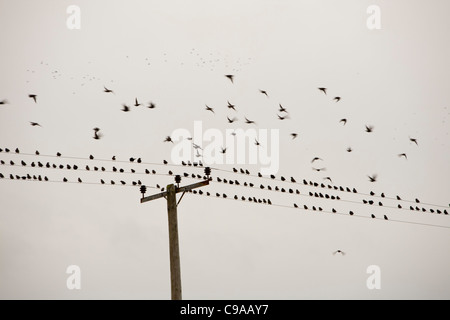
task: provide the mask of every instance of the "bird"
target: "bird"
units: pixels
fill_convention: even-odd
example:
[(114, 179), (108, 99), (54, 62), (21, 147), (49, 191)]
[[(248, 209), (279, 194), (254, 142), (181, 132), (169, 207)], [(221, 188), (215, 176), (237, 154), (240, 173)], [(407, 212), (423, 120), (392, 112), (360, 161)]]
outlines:
[(63, 180), (63, 182), (67, 182), (68, 181), (67, 178), (64, 177)]
[(15, 153), (20, 153), (20, 151), (17, 147), (15, 150)]
[(124, 112), (129, 112), (130, 110), (130, 109), (126, 104), (122, 104), (123, 108), (121, 110)]
[(233, 82), (234, 80), (234, 75), (228, 74), (230, 75), (225, 75), (225, 77), (226, 77), (232, 82), (230, 83), (235, 83)]
[(94, 156), (92, 155), (90, 155), (89, 158), (90, 160), (94, 160)]
[(233, 117), (231, 120), (227, 115), (227, 119), (229, 123), (232, 123), (238, 120), (236, 117)]
[(35, 94), (29, 94), (28, 97), (33, 99), (36, 104), (37, 102), (37, 95)]
[(0, 101), (0, 105), (4, 105), (9, 103), (8, 100), (4, 99)]
[(385, 215), (384, 214), (384, 219), (387, 220), (388, 220), (388, 217)]
[(413, 141), (418, 147), (418, 144), (417, 139), (409, 137), (409, 139), (412, 143)]
[(288, 113), (287, 109), (281, 106), (283, 105), (279, 104), (279, 112), (283, 112)]
[(347, 122), (347, 119), (345, 118), (342, 119), (338, 122), (342, 122), (344, 126)]
[(107, 93), (114, 93), (112, 90), (108, 89), (104, 86), (104, 92)]
[(312, 163), (315, 161), (320, 160), (324, 160), (318, 157), (314, 157), (311, 162)]
[(232, 110), (236, 111), (235, 107), (236, 106), (232, 104), (228, 101), (227, 100), (228, 106), (226, 106), (230, 109), (234, 109)]
[(368, 177), (371, 183), (372, 182), (376, 182), (377, 176), (375, 173), (374, 175), (370, 176), (368, 176)]
[(94, 130), (94, 136), (93, 138), (97, 140), (99, 140), (103, 135), (100, 133), (99, 132), (100, 129), (97, 127), (96, 127), (92, 130)]
[(259, 89), (261, 90), (258, 91), (262, 94), (266, 95), (268, 98), (268, 93), (264, 90)]
[(334, 97), (333, 101), (334, 99), (337, 103), (338, 102), (341, 100), (341, 97), (337, 96), (338, 97)]
[(56, 155), (58, 156), (56, 157), (58, 157), (62, 156), (61, 155), (60, 151), (59, 153), (58, 151)]
[(318, 89), (323, 92), (325, 93), (323, 94), (326, 94), (327, 88), (321, 87), (318, 88)]
[(139, 103), (137, 98), (135, 98), (135, 102), (134, 106), (136, 106), (136, 107), (141, 105), (141, 103)]
[(343, 251), (338, 249), (339, 250), (334, 251), (333, 254), (334, 255), (338, 254), (338, 253), (342, 255), (345, 255), (345, 251), (344, 253)]
[(101, 184), (105, 184), (105, 181), (102, 179), (100, 179)]
[(292, 183), (296, 183), (296, 180), (292, 177), (291, 176), (291, 181)]
[(255, 138), (255, 145), (257, 146), (261, 146), (260, 142)]
[(163, 164), (167, 165), (168, 163), (168, 161), (167, 160), (163, 160)]
[(352, 152), (354, 150), (350, 147), (349, 147), (345, 150), (348, 152)]
[(291, 133), (290, 135), (292, 136), (292, 140), (293, 139), (297, 138), (298, 134), (296, 133)]
[(331, 178), (329, 177), (325, 177), (324, 180), (328, 180), (332, 183), (333, 183)]
[(370, 126), (366, 125), (365, 128), (366, 128), (366, 132), (371, 133), (369, 132), (373, 132), (374, 127), (369, 125)]
[(21, 162), (22, 166), (26, 166), (26, 163), (22, 160)]
[(78, 182), (81, 183), (82, 183), (82, 182), (81, 178), (78, 178)]
[(207, 105), (206, 106), (205, 110), (210, 111), (213, 113), (215, 113), (213, 108), (212, 108)]
[(326, 171), (326, 168), (313, 168), (311, 169), (318, 172), (322, 171)]
[(402, 157), (403, 156), (406, 160), (407, 158), (407, 157), (406, 153), (402, 153), (397, 155), (400, 157)]
[(374, 214), (371, 214), (372, 219), (373, 218), (376, 218)]
[(170, 136), (167, 136), (164, 141), (165, 142), (170, 142), (174, 143), (171, 138)]
[(223, 154), (225, 154), (227, 149), (226, 146), (225, 148), (221, 148), (221, 151), (219, 151)]
[(245, 117), (245, 123), (248, 124), (256, 124), (255, 121), (249, 120), (249, 119)]
[(112, 160), (115, 161), (116, 159), (115, 155), (114, 157), (113, 155)]
[(282, 120), (289, 119), (289, 116), (288, 115), (284, 116), (281, 116), (277, 114), (279, 120)]
[(31, 122), (30, 120), (30, 125), (33, 126), (38, 126), (42, 127), (40, 124), (36, 122)]
[(151, 109), (153, 109), (157, 106), (152, 102), (149, 102), (149, 105), (147, 107)]

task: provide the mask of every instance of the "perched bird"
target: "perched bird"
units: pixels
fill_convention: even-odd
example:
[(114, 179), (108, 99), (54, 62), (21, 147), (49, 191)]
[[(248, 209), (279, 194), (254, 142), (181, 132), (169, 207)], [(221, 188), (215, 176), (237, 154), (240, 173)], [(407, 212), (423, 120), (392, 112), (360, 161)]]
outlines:
[(311, 162), (312, 163), (315, 161), (320, 160), (324, 160), (318, 157), (314, 157)]
[(344, 118), (342, 119), (338, 122), (342, 122), (344, 126), (347, 122), (347, 119)]
[(210, 111), (213, 113), (215, 113), (213, 108), (212, 108), (207, 105), (206, 106), (205, 110)]
[(268, 95), (266, 91), (264, 90), (260, 90), (262, 89), (258, 90), (261, 91), (259, 92), (267, 96), (268, 98)]
[(17, 147), (15, 150), (15, 153), (20, 153), (20, 151)]
[(230, 83), (235, 83), (233, 82), (234, 80), (234, 75), (225, 75), (225, 77), (226, 77), (232, 82)]
[(245, 121), (246, 119), (245, 123), (248, 124), (256, 124), (255, 121), (250, 120), (245, 117)]
[(91, 154), (89, 157), (90, 160), (93, 160), (94, 158), (93, 154), (92, 156)]
[(141, 103), (139, 103), (137, 98), (135, 98), (135, 102), (134, 106), (136, 106), (136, 107), (141, 105)]
[(97, 140), (99, 140), (103, 135), (104, 134), (100, 133), (99, 132), (100, 129), (97, 127), (93, 129), (94, 131), (94, 136), (93, 138)]
[(68, 181), (64, 176), (63, 181), (63, 182), (67, 182)]
[(336, 101), (334, 102), (339, 102), (341, 99), (341, 97), (337, 97), (339, 96), (333, 98), (335, 99), (332, 99)]
[(292, 183), (296, 183), (296, 180), (292, 177), (291, 176), (291, 181)]
[(82, 183), (82, 182), (81, 178), (78, 178), (78, 182), (81, 183)]
[(38, 126), (42, 127), (40, 124), (36, 122), (31, 122), (30, 120), (30, 125), (33, 126)]
[(126, 104), (122, 104), (123, 108), (121, 110), (124, 112), (129, 112), (130, 110), (130, 109)]
[(325, 93), (323, 94), (326, 94), (327, 88), (319, 87), (318, 89), (323, 92)]
[(409, 139), (410, 141), (416, 143), (414, 144), (418, 145), (417, 139), (413, 138), (410, 137)]
[(371, 214), (372, 219), (373, 218), (376, 218), (374, 214)]
[(375, 173), (374, 175), (370, 176), (368, 176), (368, 177), (371, 183), (372, 182), (376, 182), (377, 176)]
[(387, 220), (388, 220), (388, 217), (385, 215), (384, 214), (384, 219)]
[(290, 135), (292, 136), (292, 140), (293, 139), (297, 138), (298, 134), (296, 133), (291, 133)]
[(228, 101), (227, 100), (228, 106), (226, 106), (230, 109), (234, 109), (232, 110), (236, 111), (235, 107), (236, 106), (232, 104)]
[(369, 132), (373, 132), (374, 127), (369, 125), (370, 126), (366, 125), (365, 128), (366, 128), (366, 132), (371, 133)]
[(407, 159), (407, 157), (406, 153), (401, 153), (403, 154), (398, 154), (399, 157), (403, 157), (402, 156), (406, 159)]
[(107, 93), (114, 93), (112, 90), (108, 89), (104, 86), (104, 92)]
[(28, 97), (33, 99), (36, 104), (37, 102), (37, 95), (35, 94), (29, 94)]

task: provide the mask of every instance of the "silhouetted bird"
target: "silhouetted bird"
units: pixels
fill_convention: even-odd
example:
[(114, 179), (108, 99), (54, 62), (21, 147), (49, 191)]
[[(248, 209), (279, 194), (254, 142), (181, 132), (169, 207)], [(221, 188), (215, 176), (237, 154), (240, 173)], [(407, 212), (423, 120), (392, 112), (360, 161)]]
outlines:
[(141, 103), (139, 103), (137, 98), (135, 98), (135, 102), (134, 106), (136, 106), (136, 107), (141, 105)]
[(368, 176), (368, 177), (371, 183), (372, 182), (376, 182), (377, 176), (375, 173), (374, 175), (370, 176)]
[(100, 179), (101, 184), (105, 184), (104, 180), (102, 179)]
[(338, 212), (333, 208), (332, 207), (332, 212), (334, 213)]
[(365, 129), (366, 127), (366, 132), (371, 133), (369, 132), (373, 132), (374, 127), (372, 126), (367, 126), (366, 124)]
[(384, 219), (387, 220), (388, 220), (388, 217), (385, 215), (384, 214)]
[(373, 214), (370, 215), (372, 216), (370, 217), (375, 218), (375, 215)]
[(292, 136), (292, 140), (293, 139), (297, 138), (298, 134), (296, 133), (291, 133), (290, 135)]
[(383, 198), (385, 197), (385, 194), (383, 193), (382, 192), (380, 196)]
[(149, 102), (149, 105), (147, 107), (151, 109), (153, 109), (157, 106), (152, 102)]
[(401, 200), (401, 199), (398, 195), (396, 196), (397, 200)]
[(4, 99), (0, 101), (0, 105), (4, 105), (9, 103), (8, 100)]
[(61, 153), (57, 152), (56, 156), (57, 154), (57, 157), (59, 157), (61, 156)]
[(314, 157), (311, 162), (312, 163), (315, 161), (319, 160), (323, 160), (322, 159), (318, 157)]
[(91, 154), (89, 157), (90, 160), (93, 160), (94, 158), (93, 154), (92, 156)]
[(352, 215), (354, 214), (353, 211), (349, 211), (349, 214)]
[(420, 203), (419, 199), (416, 198), (415, 201), (416, 203)]
[(298, 208), (298, 205), (294, 203), (294, 207), (297, 208)]
[(111, 181), (111, 185), (115, 185), (115, 183), (112, 179)]
[(205, 110), (210, 111), (213, 113), (215, 113), (213, 108), (212, 108), (207, 105), (206, 106)]
[(82, 182), (81, 178), (78, 178), (78, 182), (81, 183), (82, 183)]
[(279, 120), (282, 120), (289, 119), (289, 116), (288, 115), (284, 116), (277, 115)]
[(130, 110), (130, 109), (126, 104), (122, 104), (122, 107), (124, 108), (120, 109), (124, 112), (129, 112)]
[(68, 181), (64, 176), (63, 181), (63, 182), (67, 182)]
[(398, 203), (398, 208), (401, 209), (402, 209), (402, 206), (399, 204)]
[(345, 150), (348, 152), (352, 152), (353, 151), (351, 147), (349, 147)]
[(261, 146), (261, 145), (257, 139), (255, 137), (255, 145), (257, 146)]
[(94, 136), (93, 138), (97, 140), (99, 140), (103, 135), (100, 133), (99, 132), (100, 129), (97, 127), (93, 129), (94, 131)]
[(402, 156), (406, 159), (407, 159), (407, 157), (406, 153), (401, 153), (403, 154), (398, 154), (399, 157), (403, 157)]
[(265, 97), (268, 97), (268, 93), (264, 90), (261, 90), (260, 88), (259, 92), (265, 95), (267, 96)]
[(327, 88), (321, 87), (318, 88), (318, 89), (323, 92), (325, 93), (323, 94), (326, 94)]
[(225, 75), (225, 77), (227, 77), (231, 82), (232, 84), (234, 80), (234, 75)]
[(114, 93), (112, 90), (108, 89), (104, 86), (104, 92), (107, 93)]
[(164, 141), (165, 142), (170, 142), (174, 143), (171, 138), (170, 136), (167, 136)]
[(318, 172), (322, 171), (325, 171), (327, 169), (325, 168), (313, 168), (311, 169)]
[(410, 141), (416, 143), (414, 144), (418, 145), (417, 139), (413, 138), (410, 137), (409, 139)]
[(227, 102), (227, 107), (230, 109), (234, 109), (232, 110), (236, 111), (235, 106), (236, 105), (231, 104), (228, 100)]
[(35, 94), (29, 94), (28, 97), (33, 99), (36, 104), (37, 102), (37, 95)]
[(335, 97), (332, 99), (336, 101), (334, 102), (339, 102), (341, 99), (341, 97), (337, 97), (339, 96)]
[(256, 124), (255, 121), (250, 120), (245, 117), (245, 123), (248, 124)]
[(115, 161), (116, 159), (115, 155), (114, 157), (113, 155), (112, 160)]
[(331, 184), (332, 183), (333, 183), (331, 178), (329, 177), (325, 177), (324, 180), (329, 180)]
[(42, 127), (39, 123), (35, 122), (30, 122), (30, 125), (33, 126), (38, 126)]

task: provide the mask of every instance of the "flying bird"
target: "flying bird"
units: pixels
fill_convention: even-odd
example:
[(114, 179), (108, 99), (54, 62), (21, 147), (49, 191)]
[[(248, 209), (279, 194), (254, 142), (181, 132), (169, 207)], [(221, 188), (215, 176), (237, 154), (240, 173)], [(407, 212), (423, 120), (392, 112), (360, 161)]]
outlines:
[(296, 133), (291, 133), (290, 135), (292, 136), (292, 140), (293, 139), (297, 138), (298, 134)]
[(33, 99), (36, 104), (37, 102), (37, 95), (35, 94), (29, 94), (28, 97)]
[(219, 151), (223, 154), (227, 153), (226, 152), (226, 149), (228, 148), (221, 148), (221, 151)]
[(283, 112), (288, 113), (287, 109), (281, 106), (283, 105), (279, 104), (279, 112)]
[(333, 183), (331, 178), (329, 177), (325, 177), (324, 180), (328, 180), (332, 183)]
[(349, 147), (345, 150), (348, 152), (352, 152), (354, 150), (350, 147)]
[(318, 172), (322, 171), (326, 171), (326, 168), (312, 168), (312, 170), (314, 170)]
[(374, 127), (369, 125), (368, 127), (366, 124), (365, 129), (366, 127), (366, 132), (371, 133), (369, 132), (373, 132)]
[(9, 103), (8, 100), (4, 99), (0, 101), (0, 105), (4, 105)]
[(319, 87), (318, 89), (323, 92), (325, 93), (323, 94), (326, 94), (327, 88)]
[(213, 108), (210, 107), (206, 105), (206, 106), (205, 110), (210, 111), (213, 113), (215, 113)]
[(409, 139), (410, 141), (416, 143), (414, 144), (418, 145), (417, 139), (413, 138), (410, 137)]
[(107, 93), (114, 93), (112, 90), (108, 89), (104, 86), (104, 92)]
[(311, 162), (312, 163), (317, 160), (324, 160), (318, 157), (314, 157)]
[(347, 122), (347, 119), (344, 118), (342, 119), (338, 122), (342, 122), (344, 126)]
[(147, 107), (151, 109), (153, 109), (157, 106), (152, 102), (149, 102), (149, 105)]
[(103, 136), (100, 132), (99, 134), (100, 129), (97, 127), (93, 129), (94, 131), (94, 136), (93, 138), (97, 140), (98, 140)]
[(136, 106), (136, 107), (141, 105), (141, 103), (139, 103), (137, 98), (135, 98), (135, 102), (134, 106)]
[(228, 116), (227, 118), (229, 123), (232, 123), (238, 120), (236, 117), (233, 117), (231, 120)]
[(124, 112), (129, 112), (130, 110), (130, 109), (126, 104), (122, 104), (123, 108), (121, 110)]
[(40, 124), (36, 122), (31, 122), (30, 120), (30, 125), (33, 126), (38, 126), (42, 127)]
[(234, 78), (234, 75), (225, 75), (225, 77), (226, 77), (232, 82), (230, 83), (235, 83), (233, 82)]
[(407, 159), (407, 157), (406, 153), (401, 153), (403, 154), (398, 154), (399, 157), (403, 157), (402, 156), (406, 159)]
[(377, 176), (375, 173), (374, 175), (370, 176), (368, 176), (368, 177), (371, 183), (372, 182), (376, 182)]
[(174, 143), (171, 138), (170, 136), (167, 136), (164, 141), (165, 142), (170, 142)]
[(255, 121), (250, 120), (245, 117), (245, 123), (248, 124), (256, 124)]
[(342, 251), (338, 249), (339, 250), (334, 251), (333, 254), (334, 255), (338, 254), (338, 253), (342, 255), (345, 255), (345, 252)]
[(264, 90), (260, 90), (262, 89), (258, 90), (261, 91), (259, 92), (267, 96), (268, 98), (268, 95), (266, 91)]
[(261, 146), (260, 142), (255, 138), (255, 145), (257, 146)]
[(336, 100), (334, 101), (339, 102), (341, 99), (341, 97), (337, 97), (339, 96), (333, 98), (335, 99), (332, 100)]
[(282, 120), (289, 119), (289, 116), (288, 115), (284, 116), (281, 116), (277, 114), (279, 120)]
[(236, 106), (232, 104), (228, 101), (226, 102), (228, 103), (227, 107), (234, 110), (235, 111), (236, 111), (235, 107)]

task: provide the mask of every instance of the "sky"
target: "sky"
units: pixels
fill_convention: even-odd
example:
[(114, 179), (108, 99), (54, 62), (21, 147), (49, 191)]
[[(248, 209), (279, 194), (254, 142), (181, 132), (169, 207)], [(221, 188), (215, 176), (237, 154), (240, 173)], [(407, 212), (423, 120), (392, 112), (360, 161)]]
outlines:
[[(0, 107), (0, 172), (5, 177), (0, 180), (0, 299), (170, 299), (169, 247), (166, 202), (163, 198), (141, 204), (139, 188), (131, 183), (138, 180), (148, 186), (146, 196), (175, 181), (168, 171), (203, 175), (203, 168), (175, 166), (174, 144), (163, 141), (179, 129), (194, 134), (195, 123), (201, 123), (203, 133), (242, 129), (278, 131), (279, 139), (269, 147), (260, 135), (261, 148), (279, 158), (276, 179), (256, 177), (263, 164), (211, 164), (213, 181), (198, 194), (186, 193), (178, 206), (179, 234), (183, 299), (450, 299), (450, 217), (435, 210), (450, 210), (449, 62), (450, 51), (448, 1), (344, 1), (126, 1), (0, 1), (0, 101), (6, 100)], [(67, 288), (67, 266), (79, 265), (81, 289)], [(372, 4), (380, 9), (380, 28), (371, 30), (367, 24)], [(327, 185), (355, 188), (358, 194), (302, 184), (303, 179)], [(368, 288), (369, 266), (379, 266), (379, 289)], [(66, 10), (73, 5), (79, 7), (80, 29), (70, 29), (67, 24), (73, 13)], [(49, 164), (79, 166), (80, 170), (31, 167), (31, 162)], [(273, 206), (233, 199), (233, 195), (272, 200)], [(46, 175), (50, 181), (8, 179), (10, 175)], [(301, 195), (266, 190), (267, 186), (298, 189)], [(308, 196), (309, 192), (339, 196), (341, 201)], [(211, 142), (202, 134), (192, 137), (205, 149)], [(425, 208), (427, 212), (396, 209), (398, 205)], [(217, 182), (216, 178), (240, 181), (240, 186)], [(247, 169), (251, 175), (232, 172), (233, 167)], [(280, 177), (294, 177), (299, 184), (280, 181)], [(183, 177), (181, 186), (200, 181)], [(101, 139), (94, 139), (94, 127), (100, 128)], [(129, 162), (130, 157), (143, 159), (141, 163)], [(157, 174), (144, 174), (144, 169), (155, 170)], [(377, 174), (377, 182), (370, 182), (368, 177)], [(311, 211), (312, 206), (323, 208), (323, 212)], [(236, 111), (227, 107), (228, 101), (236, 106)], [(370, 199), (376, 202), (371, 206), (362, 202)], [(230, 125), (226, 117), (239, 119)], [(243, 186), (244, 182), (254, 183), (254, 188)], [(278, 111), (280, 103), (289, 113)], [(373, 132), (365, 132), (366, 126), (373, 126)], [(112, 166), (127, 172), (112, 172)], [(36, 103), (27, 95), (37, 94)], [(122, 112), (123, 103), (132, 111)], [(134, 107), (135, 97), (143, 105)], [(205, 110), (205, 105), (213, 108), (215, 113)], [(245, 124), (245, 117), (257, 123)], [(225, 138), (214, 143), (225, 145)], [(104, 166), (105, 172), (92, 170)], [(224, 77), (233, 74), (233, 82)], [(327, 88), (326, 94), (317, 88)]]

